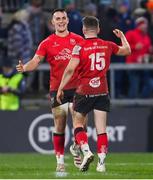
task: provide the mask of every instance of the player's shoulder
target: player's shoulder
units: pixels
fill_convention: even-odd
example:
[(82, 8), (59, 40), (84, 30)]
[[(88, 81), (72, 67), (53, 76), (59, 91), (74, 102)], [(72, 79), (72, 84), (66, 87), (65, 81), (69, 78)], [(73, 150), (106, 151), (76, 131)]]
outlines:
[(107, 46), (111, 46), (115, 44), (117, 44), (112, 41), (107, 40), (103, 40), (103, 44)]
[(111, 50), (118, 47), (118, 46), (115, 42), (107, 40), (100, 39), (99, 41), (101, 41), (101, 43), (97, 43), (100, 45), (105, 49)]
[(79, 50), (80, 51), (84, 48), (86, 43), (85, 39), (83, 39), (83, 40), (79, 42), (74, 46), (73, 50), (73, 54), (79, 54)]
[(107, 44), (107, 41), (104, 40), (99, 38), (87, 38), (87, 40), (86, 38), (84, 42), (81, 43), (84, 44), (86, 46), (96, 45), (100, 46), (98, 45), (102, 45), (102, 46)]
[(83, 40), (85, 39), (81, 36), (75, 33), (71, 32), (70, 33), (70, 37), (73, 38), (77, 39), (78, 40)]
[(46, 45), (51, 42), (53, 42), (54, 38), (54, 34), (53, 34), (51, 35), (50, 35), (43, 40), (42, 40), (40, 44), (41, 44), (45, 45), (46, 43)]
[(97, 41), (104, 44), (108, 44), (112, 42), (111, 41), (102, 39), (101, 38), (97, 38)]
[(87, 43), (85, 39), (81, 39), (83, 40), (78, 43), (77, 42), (77, 46), (80, 46), (81, 48), (85, 46)]

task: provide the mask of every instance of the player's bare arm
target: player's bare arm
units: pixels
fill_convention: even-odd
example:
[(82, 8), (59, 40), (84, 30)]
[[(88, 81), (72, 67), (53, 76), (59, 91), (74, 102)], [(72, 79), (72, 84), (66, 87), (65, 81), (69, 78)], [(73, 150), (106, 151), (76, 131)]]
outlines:
[(17, 71), (19, 72), (23, 72), (32, 71), (36, 69), (41, 61), (45, 58), (44, 57), (39, 55), (35, 55), (30, 61), (25, 64), (24, 65), (20, 59), (19, 62), (19, 63), (16, 67)]
[(78, 58), (72, 58), (66, 68), (63, 74), (62, 79), (60, 85), (58, 89), (57, 96), (56, 95), (57, 102), (61, 104), (61, 100), (64, 94), (63, 91), (63, 89), (65, 86), (69, 81), (73, 75), (76, 68), (79, 64), (79, 62), (80, 62)]
[(119, 46), (119, 51), (118, 49), (117, 55), (119, 55), (126, 56), (131, 54), (131, 49), (129, 44), (123, 32), (118, 29), (114, 29), (116, 30), (113, 30), (113, 32), (117, 37), (121, 39), (122, 45), (123, 46)]

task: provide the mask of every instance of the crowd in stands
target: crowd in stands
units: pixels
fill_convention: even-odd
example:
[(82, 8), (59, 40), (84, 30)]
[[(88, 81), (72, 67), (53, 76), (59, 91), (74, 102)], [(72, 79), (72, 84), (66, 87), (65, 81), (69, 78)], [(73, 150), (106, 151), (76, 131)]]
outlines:
[[(112, 63), (123, 63), (127, 64), (134, 63), (152, 63), (153, 59), (153, 0), (141, 0), (139, 6), (132, 10), (131, 5), (129, 0), (122, 0), (114, 7), (111, 0), (100, 0), (99, 4), (95, 4), (94, 1), (87, 0), (81, 11), (77, 8), (74, 0), (62, 0), (62, 6), (67, 10), (70, 22), (69, 25), (69, 30), (78, 34), (82, 35), (82, 16), (91, 15), (98, 17), (100, 21), (100, 26), (101, 30), (99, 34), (99, 37), (105, 40), (113, 41), (119, 44), (119, 40), (113, 34), (112, 29), (118, 28), (124, 32), (130, 45), (133, 53), (127, 57), (120, 57), (112, 56)], [(49, 21), (50, 12), (45, 12), (43, 8), (45, 0), (37, 0), (25, 1), (23, 0), (17, 5), (23, 8), (16, 11), (12, 7), (12, 14), (10, 22), (7, 25), (3, 26), (3, 16), (8, 9), (8, 5), (13, 7), (12, 3), (7, 5), (1, 3), (0, 12), (0, 62), (1, 66), (6, 59), (11, 59), (14, 66), (14, 68), (20, 58), (24, 63), (31, 59), (40, 41), (55, 31)], [(152, 71), (146, 70), (142, 71), (136, 70), (130, 70), (126, 71), (120, 70), (116, 71), (115, 78), (116, 98), (126, 97), (131, 98), (148, 98), (153, 96), (153, 75)], [(38, 73), (33, 73), (28, 76), (25, 76), (27, 80), (27, 86), (30, 92), (34, 90), (30, 87), (37, 87), (36, 80), (38, 77)], [(45, 88), (49, 88), (47, 82), (45, 79), (44, 84)], [(49, 78), (49, 74), (45, 73), (44, 78)]]

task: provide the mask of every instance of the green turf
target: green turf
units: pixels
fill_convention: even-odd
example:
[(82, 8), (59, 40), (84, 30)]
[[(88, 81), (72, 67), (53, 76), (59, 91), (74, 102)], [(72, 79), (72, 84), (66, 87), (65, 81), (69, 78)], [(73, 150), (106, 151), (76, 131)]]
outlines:
[(65, 161), (66, 163), (66, 167), (68, 174), (66, 177), (56, 177), (55, 170), (55, 157), (52, 155), (29, 154), (0, 154), (0, 179), (38, 179), (52, 179), (56, 178), (75, 179), (109, 179), (107, 178), (114, 179), (142, 179), (140, 178), (149, 179), (153, 179), (153, 153), (136, 154), (132, 153), (125, 154), (123, 153), (117, 154), (113, 153), (108, 155), (106, 163), (107, 171), (106, 173), (100, 173), (96, 172), (96, 166), (97, 160), (96, 156), (93, 163), (92, 163), (88, 172), (81, 172), (76, 168), (74, 167), (71, 155), (66, 155)]

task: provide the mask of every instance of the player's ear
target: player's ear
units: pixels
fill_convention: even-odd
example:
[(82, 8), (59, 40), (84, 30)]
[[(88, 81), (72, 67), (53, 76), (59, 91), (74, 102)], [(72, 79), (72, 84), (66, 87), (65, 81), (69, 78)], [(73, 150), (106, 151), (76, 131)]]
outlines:
[(100, 32), (100, 27), (98, 26), (97, 30), (97, 34), (101, 33)]
[(86, 33), (86, 29), (83, 25), (82, 31), (84, 35)]
[(54, 24), (53, 17), (50, 21), (53, 26)]
[(69, 24), (69, 18), (67, 16), (67, 20)]

